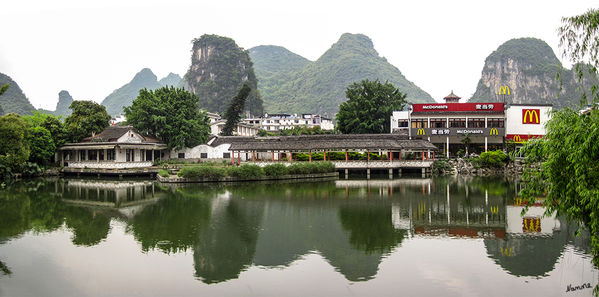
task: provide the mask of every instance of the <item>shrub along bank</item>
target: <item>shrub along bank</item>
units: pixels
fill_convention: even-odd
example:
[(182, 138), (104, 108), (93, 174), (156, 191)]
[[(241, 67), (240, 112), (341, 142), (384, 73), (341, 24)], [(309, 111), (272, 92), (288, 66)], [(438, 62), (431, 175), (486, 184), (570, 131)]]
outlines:
[(335, 171), (335, 166), (330, 162), (317, 162), (305, 163), (297, 163), (287, 166), (283, 164), (272, 164), (261, 167), (257, 165), (247, 164), (239, 166), (234, 166), (225, 168), (206, 165), (199, 165), (183, 167), (177, 174), (180, 177), (190, 179), (199, 179), (204, 178), (217, 179), (221, 179), (225, 177), (233, 177), (245, 179), (256, 178), (260, 178), (264, 176), (275, 177), (286, 175), (299, 175), (306, 174), (329, 173)]

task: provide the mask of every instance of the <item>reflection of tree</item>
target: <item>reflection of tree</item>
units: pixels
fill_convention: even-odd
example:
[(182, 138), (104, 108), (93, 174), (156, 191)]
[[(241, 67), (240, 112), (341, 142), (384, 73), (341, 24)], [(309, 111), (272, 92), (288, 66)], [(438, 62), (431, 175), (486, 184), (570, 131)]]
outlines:
[(224, 204), (215, 206), (209, 228), (203, 230), (201, 237), (194, 249), (194, 257), (196, 276), (200, 278), (206, 283), (215, 283), (225, 281), (237, 277), (241, 271), (251, 264), (254, 254), (263, 211), (263, 203), (236, 199), (214, 202)]
[(136, 239), (141, 243), (143, 251), (148, 251), (149, 249), (158, 248), (166, 253), (183, 251), (195, 245), (200, 239), (200, 232), (207, 226), (210, 219), (210, 199), (196, 198), (190, 198), (185, 196), (173, 197), (172, 196), (161, 200), (155, 204), (147, 206), (129, 222), (128, 228), (128, 232), (132, 232)]
[[(548, 272), (552, 271), (558, 258), (560, 257), (567, 242), (568, 232), (562, 230), (553, 233), (552, 237), (524, 237), (501, 239), (485, 239), (484, 244), (487, 250), (488, 256), (509, 273), (518, 276), (546, 276)], [(560, 225), (563, 226), (567, 224), (563, 220)]]
[(339, 218), (344, 229), (350, 232), (350, 242), (354, 247), (367, 253), (374, 253), (372, 252), (384, 253), (388, 252), (396, 246), (401, 243), (406, 234), (406, 230), (399, 230), (394, 228), (391, 218), (391, 209), (390, 205), (380, 205), (371, 203), (367, 205), (355, 206), (344, 205), (339, 208)]
[(11, 275), (12, 273), (12, 271), (10, 269), (4, 262), (0, 261), (0, 272), (1, 270), (4, 275)]
[(92, 246), (97, 244), (107, 237), (110, 227), (110, 218), (105, 215), (84, 207), (67, 207), (65, 210), (65, 218), (66, 226), (73, 230), (73, 235), (72, 242), (76, 245)]

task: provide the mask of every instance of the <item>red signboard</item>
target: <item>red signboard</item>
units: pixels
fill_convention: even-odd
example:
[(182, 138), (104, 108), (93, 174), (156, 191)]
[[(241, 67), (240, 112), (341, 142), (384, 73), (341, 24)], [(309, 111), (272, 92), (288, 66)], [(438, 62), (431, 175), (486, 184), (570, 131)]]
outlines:
[(522, 123), (525, 124), (540, 124), (540, 109), (522, 109)]
[(531, 139), (543, 138), (543, 135), (539, 135), (521, 134), (507, 134), (506, 136), (506, 140), (518, 143), (522, 143), (526, 142)]
[(504, 112), (504, 103), (491, 102), (493, 103), (443, 103), (421, 104), (413, 104), (413, 112), (479, 112)]

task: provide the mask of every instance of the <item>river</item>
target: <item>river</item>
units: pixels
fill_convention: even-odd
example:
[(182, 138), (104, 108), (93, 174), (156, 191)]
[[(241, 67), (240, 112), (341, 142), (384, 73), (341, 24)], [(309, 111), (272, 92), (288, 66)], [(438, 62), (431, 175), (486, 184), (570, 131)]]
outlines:
[(392, 180), (343, 180), (322, 182), (221, 185), (166, 185), (144, 180), (73, 179), (39, 180), (21, 182), (0, 191), (0, 296), (545, 296), (590, 296), (599, 278), (599, 272), (591, 263), (588, 234), (574, 235), (576, 229), (561, 218), (543, 215), (543, 207), (532, 206), (523, 217), (517, 193), (520, 184), (498, 178), (400, 178)]

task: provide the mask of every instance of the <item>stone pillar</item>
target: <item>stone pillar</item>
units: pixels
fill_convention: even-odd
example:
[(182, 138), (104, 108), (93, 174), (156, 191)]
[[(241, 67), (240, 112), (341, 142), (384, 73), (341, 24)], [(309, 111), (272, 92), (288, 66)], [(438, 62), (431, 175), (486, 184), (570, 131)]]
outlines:
[(449, 160), (450, 151), (449, 148), (450, 150), (449, 136), (447, 136), (446, 143), (447, 147), (446, 148), (446, 156)]
[(426, 168), (422, 167), (424, 168), (421, 168), (422, 176), (422, 178), (425, 178), (426, 176)]
[(345, 178), (347, 181), (348, 177), (349, 170), (347, 169), (344, 170), (345, 176)]
[(370, 180), (370, 168), (367, 168), (367, 179)]
[(402, 175), (402, 168), (399, 168), (398, 171), (398, 177), (401, 177)]
[(234, 151), (231, 151), (231, 164), (234, 165), (235, 165), (234, 155)]
[(389, 170), (389, 179), (393, 179), (393, 170), (391, 167)]

